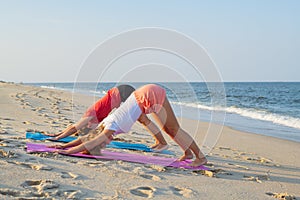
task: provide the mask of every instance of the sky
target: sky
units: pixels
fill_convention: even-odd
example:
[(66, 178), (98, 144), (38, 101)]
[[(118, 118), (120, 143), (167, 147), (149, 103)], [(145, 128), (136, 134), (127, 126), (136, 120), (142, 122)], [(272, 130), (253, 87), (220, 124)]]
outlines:
[[(300, 81), (300, 1), (296, 0), (250, 0), (240, 1), (236, 0), (186, 1), (167, 0), (163, 1), (157, 0), (148, 1), (132, 0), (125, 1), (67, 0), (46, 0), (42, 1), (34, 0), (17, 1), (13, 0), (0, 0), (0, 80), (18, 82), (71, 82), (78, 81), (82, 67), (91, 54), (100, 44), (117, 35), (124, 32), (145, 27), (154, 27), (176, 31), (191, 38), (204, 48), (213, 62), (223, 81)], [(91, 68), (90, 73), (94, 74), (93, 79), (88, 76), (81, 77), (79, 81), (119, 81), (120, 77), (127, 77), (127, 81), (163, 81), (174, 81), (178, 75), (189, 81), (201, 81), (206, 75), (194, 73), (190, 64), (175, 56), (165, 52), (149, 51), (143, 51), (124, 56), (108, 70), (104, 77), (101, 77), (101, 73)], [(124, 75), (125, 66), (133, 67)], [(101, 71), (105, 66), (98, 66)], [(175, 71), (174, 77), (170, 76)]]

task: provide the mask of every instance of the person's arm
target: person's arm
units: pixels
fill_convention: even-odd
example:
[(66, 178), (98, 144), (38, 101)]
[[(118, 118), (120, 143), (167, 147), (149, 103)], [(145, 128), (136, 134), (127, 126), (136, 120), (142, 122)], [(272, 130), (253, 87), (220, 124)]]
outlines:
[(52, 137), (56, 137), (51, 139), (53, 140), (57, 140), (68, 136), (73, 134), (73, 133), (77, 132), (77, 128), (76, 130), (75, 125), (72, 125), (68, 127), (64, 130), (60, 132), (54, 134), (48, 133), (44, 133), (44, 135), (50, 136)]
[(104, 143), (108, 143), (111, 141), (112, 135), (114, 132), (115, 131), (105, 129), (105, 130), (102, 131), (101, 134), (100, 134), (91, 140), (87, 142), (81, 144), (77, 146), (71, 148), (67, 150), (59, 150), (58, 153), (68, 154), (72, 154), (84, 151), (86, 150), (89, 151), (93, 149), (98, 145), (102, 145)]
[(66, 137), (71, 135), (75, 133), (82, 128), (88, 124), (89, 122), (93, 117), (83, 117), (85, 118), (81, 118), (76, 124), (71, 126), (67, 128), (63, 131), (57, 134), (56, 134), (54, 138), (51, 138), (51, 140), (58, 140)]
[(70, 126), (63, 131), (55, 135), (55, 137), (50, 139), (51, 140), (58, 140), (64, 138), (77, 132), (77, 130), (75, 126), (76, 125), (72, 125)]
[(82, 142), (82, 140), (83, 139), (79, 138), (75, 140), (65, 144), (60, 144), (48, 145), (47, 147), (51, 148), (64, 149), (70, 147), (76, 146), (81, 144)]
[(53, 137), (57, 136), (61, 134), (66, 130), (67, 130), (66, 128), (65, 130), (57, 133), (48, 133), (44, 132), (43, 134), (47, 136)]

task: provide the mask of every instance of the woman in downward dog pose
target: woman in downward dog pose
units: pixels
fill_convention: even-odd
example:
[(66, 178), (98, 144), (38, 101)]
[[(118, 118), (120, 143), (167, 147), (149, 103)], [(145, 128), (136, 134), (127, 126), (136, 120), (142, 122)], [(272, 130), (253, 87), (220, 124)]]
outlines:
[[(62, 138), (64, 138), (75, 133), (79, 130), (83, 130), (83, 132), (88, 132), (89, 130), (94, 129), (95, 129), (102, 120), (107, 117), (112, 110), (119, 107), (121, 103), (125, 101), (135, 89), (132, 86), (128, 85), (119, 85), (119, 86), (111, 88), (111, 89), (107, 91), (107, 94), (97, 101), (95, 104), (88, 108), (88, 109), (78, 122), (68, 127), (64, 130), (58, 133), (54, 134), (47, 134), (45, 135), (52, 136), (53, 136), (52, 140), (58, 140)], [(87, 129), (87, 131), (84, 131), (84, 129)]]
[(70, 154), (85, 151), (93, 152), (96, 148), (103, 147), (110, 142), (115, 134), (127, 132), (131, 129), (132, 126), (137, 120), (146, 126), (156, 139), (158, 145), (167, 145), (159, 129), (148, 119), (146, 115), (151, 113), (157, 122), (162, 128), (181, 148), (184, 152), (184, 155), (178, 160), (192, 159), (194, 153), (195, 158), (191, 165), (192, 166), (199, 166), (208, 162), (205, 156), (201, 151), (191, 136), (181, 128), (176, 118), (168, 100), (164, 89), (157, 85), (150, 84), (141, 87), (131, 94), (128, 98), (118, 109), (103, 120), (98, 127), (100, 129), (101, 133), (97, 135), (89, 141), (80, 142), (68, 150), (58, 150), (59, 153)]

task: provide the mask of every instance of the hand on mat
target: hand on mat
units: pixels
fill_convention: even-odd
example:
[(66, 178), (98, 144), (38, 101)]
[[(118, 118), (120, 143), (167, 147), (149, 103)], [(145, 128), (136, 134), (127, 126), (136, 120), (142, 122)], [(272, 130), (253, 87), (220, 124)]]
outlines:
[(61, 134), (62, 133), (54, 133), (56, 134), (50, 133), (42, 133), (47, 136), (55, 137)]
[(53, 137), (48, 139), (48, 140), (52, 141), (56, 141), (60, 139), (57, 137)]
[(68, 150), (64, 150), (60, 149), (60, 150), (53, 151), (56, 153), (65, 154), (69, 154), (69, 151)]
[(63, 149), (64, 148), (63, 145), (59, 144), (55, 144), (53, 145), (49, 145), (46, 147), (50, 148)]

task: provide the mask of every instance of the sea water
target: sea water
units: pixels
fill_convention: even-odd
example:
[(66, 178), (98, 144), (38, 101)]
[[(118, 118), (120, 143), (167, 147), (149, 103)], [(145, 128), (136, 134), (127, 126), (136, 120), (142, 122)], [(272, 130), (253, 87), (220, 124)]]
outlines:
[[(234, 82), (218, 83), (218, 90), (211, 89), (213, 83), (196, 82), (188, 83), (157, 83), (166, 89), (168, 98), (177, 116), (187, 118), (222, 124), (226, 125), (238, 130), (281, 138), (300, 142), (300, 82)], [(29, 85), (70, 91), (100, 97), (104, 96), (108, 90), (116, 85), (116, 83), (28, 83)], [(137, 88), (147, 83), (129, 83)], [(220, 117), (215, 118), (216, 114)]]

